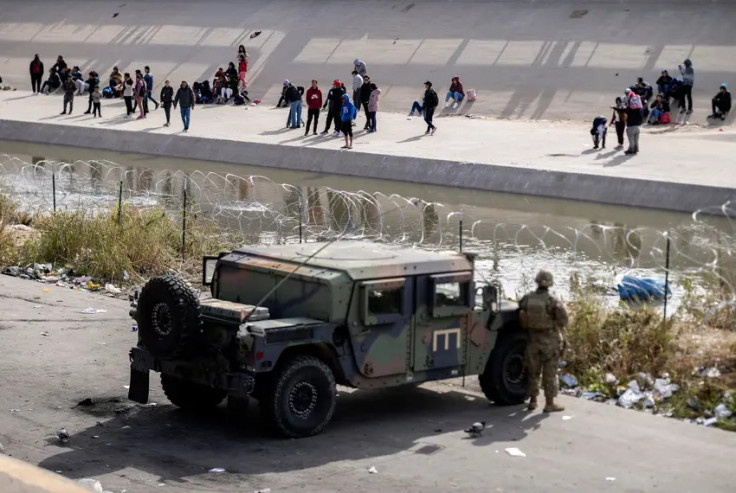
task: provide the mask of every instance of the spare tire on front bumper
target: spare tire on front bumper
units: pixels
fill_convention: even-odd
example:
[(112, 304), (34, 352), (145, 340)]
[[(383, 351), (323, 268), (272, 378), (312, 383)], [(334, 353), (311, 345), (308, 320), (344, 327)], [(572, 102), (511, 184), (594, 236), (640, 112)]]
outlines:
[(185, 355), (199, 337), (201, 333), (201, 315), (198, 297), (194, 290), (180, 278), (170, 274), (152, 279), (142, 288), (138, 302), (136, 316), (142, 345), (153, 355), (158, 358), (171, 358)]

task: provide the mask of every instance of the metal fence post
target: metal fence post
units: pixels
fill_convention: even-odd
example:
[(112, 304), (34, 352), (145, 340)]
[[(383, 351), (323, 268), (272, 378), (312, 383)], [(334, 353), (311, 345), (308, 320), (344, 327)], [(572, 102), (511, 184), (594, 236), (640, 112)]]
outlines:
[(52, 163), (52, 194), (53, 208), (53, 212), (56, 212), (56, 188), (55, 171)]
[(123, 181), (121, 180), (119, 184), (118, 210), (117, 219), (118, 225), (122, 225), (122, 201), (123, 185)]
[(666, 262), (665, 269), (666, 267), (665, 278), (664, 295), (663, 316), (663, 320), (666, 324), (667, 314), (667, 302), (668, 304), (667, 296), (669, 285), (670, 258), (670, 238), (669, 233), (667, 233), (666, 248)]
[(181, 251), (182, 261), (186, 260), (185, 259), (186, 233), (187, 206), (187, 191), (188, 179), (186, 176), (184, 180), (183, 193), (182, 221), (182, 240)]
[(459, 250), (462, 254), (463, 248), (463, 224), (462, 213), (461, 213), (459, 221)]

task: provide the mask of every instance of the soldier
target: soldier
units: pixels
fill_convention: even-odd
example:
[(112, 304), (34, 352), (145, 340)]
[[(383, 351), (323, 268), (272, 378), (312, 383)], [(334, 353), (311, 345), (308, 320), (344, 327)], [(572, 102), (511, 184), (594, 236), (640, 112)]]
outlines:
[(538, 286), (537, 290), (524, 296), (519, 303), (521, 326), (526, 330), (528, 337), (528, 343), (526, 355), (526, 364), (529, 375), (528, 382), (528, 395), (530, 399), (528, 410), (534, 410), (537, 406), (537, 397), (539, 390), (539, 378), (541, 372), (546, 402), (544, 412), (555, 412), (564, 410), (563, 406), (555, 403), (554, 399), (557, 394), (557, 370), (563, 346), (562, 329), (568, 324), (568, 316), (564, 305), (548, 292), (553, 283), (553, 277), (551, 273), (543, 269), (538, 272), (535, 281)]

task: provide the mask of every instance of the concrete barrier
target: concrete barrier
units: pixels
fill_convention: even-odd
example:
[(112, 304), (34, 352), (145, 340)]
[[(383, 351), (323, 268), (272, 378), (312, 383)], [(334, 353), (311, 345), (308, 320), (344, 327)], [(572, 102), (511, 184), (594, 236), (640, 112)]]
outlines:
[(0, 120), (0, 134), (4, 139), (40, 143), (183, 158), (311, 172), (501, 192), (686, 212), (723, 203), (736, 198), (736, 190), (729, 188), (570, 172), (424, 158), (356, 152), (345, 152), (309, 147), (297, 147), (274, 144), (141, 132), (132, 132), (109, 129), (31, 122)]

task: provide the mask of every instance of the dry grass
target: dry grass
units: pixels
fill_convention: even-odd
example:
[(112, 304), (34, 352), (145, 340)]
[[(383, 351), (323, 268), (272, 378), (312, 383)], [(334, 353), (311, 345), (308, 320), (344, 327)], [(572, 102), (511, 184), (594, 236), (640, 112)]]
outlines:
[(159, 208), (147, 209), (124, 207), (121, 225), (117, 222), (116, 212), (92, 214), (82, 211), (55, 213), (49, 216), (38, 216), (33, 223), (40, 233), (37, 239), (27, 242), (20, 255), (24, 263), (51, 263), (56, 266), (66, 266), (73, 269), (75, 273), (90, 275), (100, 281), (122, 281), (125, 270), (132, 276), (148, 277), (164, 273), (177, 266), (186, 270), (198, 266), (202, 255), (217, 249), (217, 243), (210, 240), (216, 236), (213, 229), (193, 218), (188, 219), (185, 257), (192, 260), (184, 265), (181, 261), (181, 228), (179, 218), (172, 218)]

